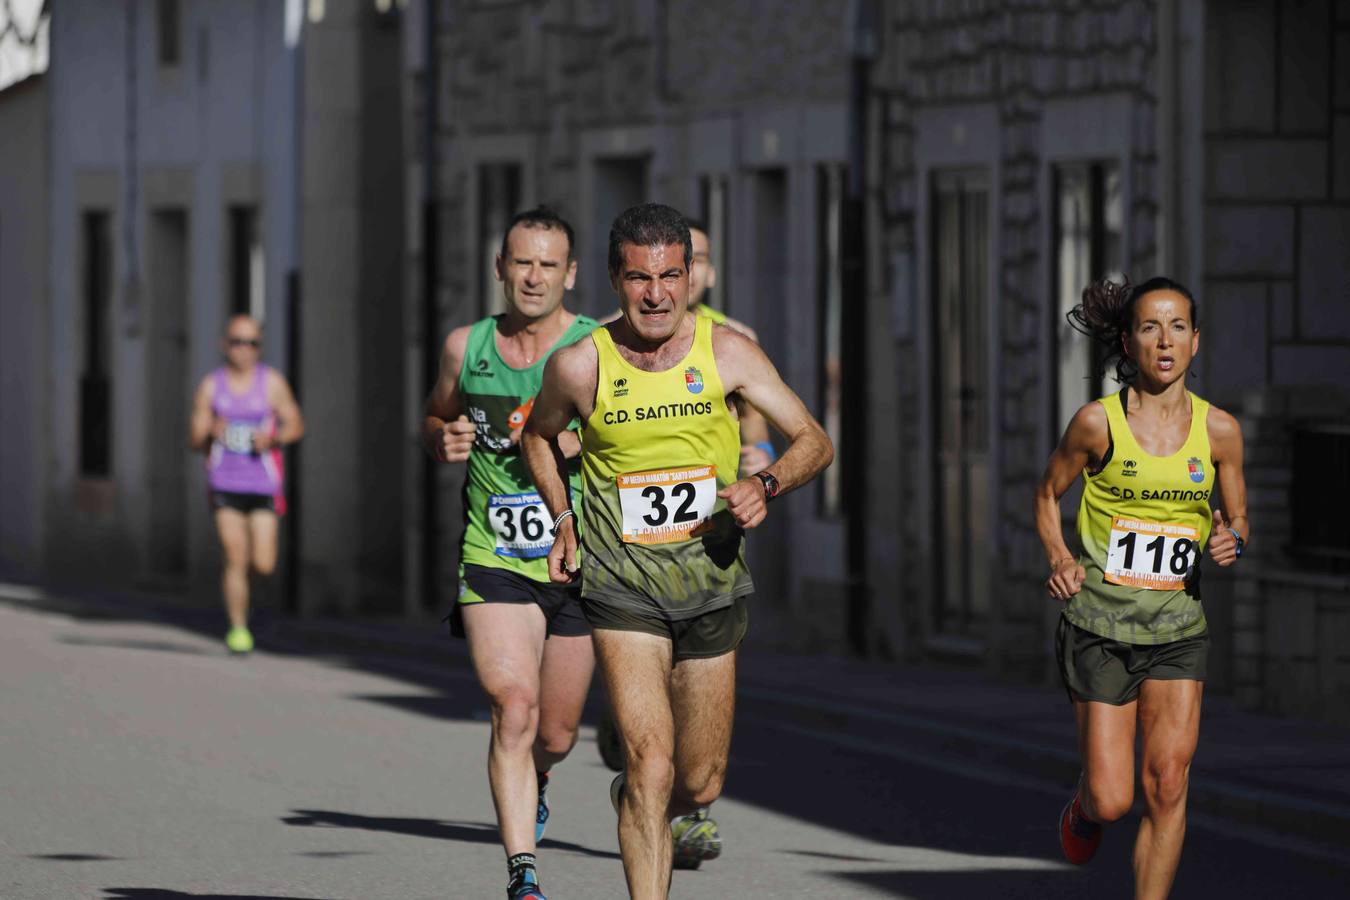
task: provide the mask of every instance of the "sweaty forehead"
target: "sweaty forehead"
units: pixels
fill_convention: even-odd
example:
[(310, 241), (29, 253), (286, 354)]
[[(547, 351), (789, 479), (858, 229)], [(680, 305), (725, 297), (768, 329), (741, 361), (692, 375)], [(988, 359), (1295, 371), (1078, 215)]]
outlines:
[(565, 259), (568, 251), (566, 234), (558, 229), (522, 223), (515, 226), (508, 235), (507, 244), (508, 253), (511, 257), (532, 258)]
[(659, 274), (673, 268), (684, 269), (684, 244), (648, 245), (622, 244), (621, 249), (624, 271), (640, 271), (652, 274)]
[(1151, 292), (1138, 299), (1135, 308), (1135, 316), (1138, 321), (1152, 320), (1159, 321), (1170, 321), (1178, 317), (1190, 321), (1190, 303), (1184, 296), (1174, 291), (1160, 290)]
[(241, 316), (236, 318), (229, 323), (226, 330), (227, 337), (238, 339), (252, 339), (260, 336), (260, 327), (250, 318)]

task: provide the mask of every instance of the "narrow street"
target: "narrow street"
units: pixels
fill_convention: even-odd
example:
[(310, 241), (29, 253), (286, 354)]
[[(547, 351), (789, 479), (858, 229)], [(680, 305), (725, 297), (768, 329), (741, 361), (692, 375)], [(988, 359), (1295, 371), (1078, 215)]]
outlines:
[[(0, 832), (0, 895), (9, 900), (216, 898), (224, 900), (501, 897), (505, 870), (485, 778), (486, 710), (458, 647), (447, 641), (443, 660), (372, 641), (369, 653), (321, 651), (276, 640), (245, 660), (226, 656), (217, 639), (193, 623), (0, 604), (0, 757), (4, 762)], [(1057, 859), (1054, 824), (1067, 787), (1044, 768), (1028, 770), (1008, 741), (971, 755), (947, 752), (952, 735), (973, 741), (949, 720), (885, 708), (876, 682), (844, 683), (847, 666), (815, 681), (748, 654), (726, 797), (714, 807), (727, 844), (723, 858), (675, 876), (673, 897), (1115, 898), (1129, 896), (1129, 853), (1135, 818), (1108, 832), (1102, 853), (1090, 867), (1075, 871)], [(1350, 854), (1299, 848), (1299, 841), (1195, 815), (1174, 897), (1341, 897), (1350, 874)], [(572, 757), (556, 771), (550, 794), (555, 815), (539, 854), (550, 898), (622, 898), (623, 890), (608, 783), (589, 725)]]

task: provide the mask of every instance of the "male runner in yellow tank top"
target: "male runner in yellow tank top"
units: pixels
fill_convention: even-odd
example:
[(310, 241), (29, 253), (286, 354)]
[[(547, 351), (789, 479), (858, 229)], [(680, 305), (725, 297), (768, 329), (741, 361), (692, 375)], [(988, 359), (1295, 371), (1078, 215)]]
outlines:
[[(561, 584), (577, 578), (577, 539), (557, 440), (574, 418), (580, 418), (585, 526), (581, 572), (583, 607), (593, 628), (596, 652), (626, 748), (626, 771), (617, 777), (610, 793), (619, 811), (619, 839), (630, 896), (647, 900), (668, 896), (673, 856), (671, 817), (679, 817), (675, 838), (694, 837), (680, 851), (711, 858), (721, 847), (706, 808), (720, 794), (728, 756), (734, 699), (735, 651), (748, 628), (747, 599), (753, 588), (744, 559), (744, 530), (762, 523), (770, 500), (809, 481), (832, 461), (833, 449), (824, 432), (753, 340), (688, 311), (691, 235), (683, 217), (671, 207), (648, 203), (621, 213), (610, 230), (609, 273), (623, 316), (551, 358), (522, 442), (527, 463), (555, 524), (549, 575)], [(790, 440), (784, 455), (767, 469), (737, 480), (739, 441), (732, 393), (739, 393)]]
[[(1036, 522), (1052, 570), (1046, 584), (1051, 597), (1065, 604), (1058, 635), (1059, 669), (1075, 709), (1082, 760), (1081, 782), (1060, 816), (1060, 847), (1070, 863), (1085, 864), (1101, 843), (1103, 826), (1128, 814), (1134, 799), (1136, 731), (1142, 755), (1140, 770), (1145, 806), (1134, 848), (1135, 900), (1158, 900), (1168, 895), (1178, 866), (1185, 831), (1188, 776), (1197, 743), (1209, 635), (1200, 599), (1201, 551), (1219, 566), (1231, 566), (1244, 551), (1247, 528), (1242, 436), (1237, 419), (1186, 390), (1186, 373), (1200, 345), (1196, 303), (1186, 287), (1160, 276), (1135, 286), (1101, 282), (1089, 286), (1070, 319), (1104, 346), (1126, 388), (1078, 410), (1047, 467), (1036, 496)], [(1083, 552), (1073, 556), (1064, 540), (1058, 501), (1080, 474), (1085, 484), (1076, 527)]]

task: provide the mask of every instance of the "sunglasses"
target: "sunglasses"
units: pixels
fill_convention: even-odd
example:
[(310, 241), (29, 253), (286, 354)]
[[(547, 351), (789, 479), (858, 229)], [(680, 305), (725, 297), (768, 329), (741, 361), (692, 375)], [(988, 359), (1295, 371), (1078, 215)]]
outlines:
[(261, 342), (259, 339), (241, 338), (229, 337), (227, 340), (229, 347), (243, 347), (245, 346), (257, 349), (261, 347)]

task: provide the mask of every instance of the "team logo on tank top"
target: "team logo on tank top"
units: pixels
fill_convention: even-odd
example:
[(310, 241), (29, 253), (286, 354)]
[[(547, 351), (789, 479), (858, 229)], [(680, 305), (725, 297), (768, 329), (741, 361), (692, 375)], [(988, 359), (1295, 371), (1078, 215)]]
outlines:
[(1187, 462), (1187, 465), (1190, 479), (1196, 483), (1202, 483), (1205, 479), (1205, 474), (1202, 462), (1198, 457), (1190, 457)]
[(702, 392), (704, 388), (704, 383), (702, 374), (698, 368), (691, 366), (685, 369), (685, 384), (688, 391), (693, 394), (698, 394)]

